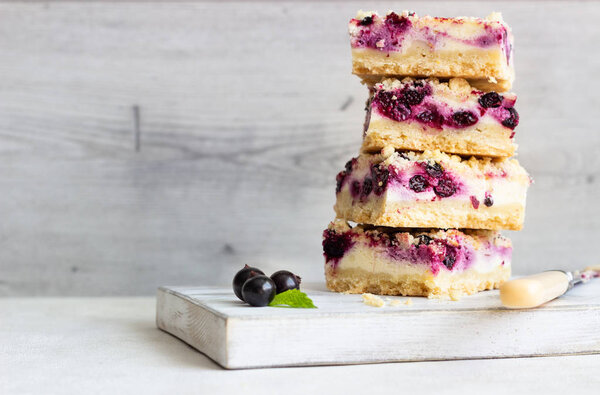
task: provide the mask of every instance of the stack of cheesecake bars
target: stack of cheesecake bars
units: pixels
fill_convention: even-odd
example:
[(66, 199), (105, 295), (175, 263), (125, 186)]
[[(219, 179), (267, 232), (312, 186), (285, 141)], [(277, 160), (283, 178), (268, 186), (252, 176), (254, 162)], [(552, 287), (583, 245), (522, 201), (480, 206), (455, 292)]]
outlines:
[(527, 173), (512, 156), (516, 148), (513, 139), (519, 116), (514, 107), (516, 96), (509, 92), (514, 78), (511, 30), (497, 13), (484, 18), (455, 18), (419, 17), (411, 12), (380, 14), (362, 11), (349, 23), (353, 70), (369, 88), (363, 142), (358, 157), (351, 159), (337, 176), (335, 219), (324, 232), (323, 243), (327, 288), (337, 292), (395, 295), (417, 295), (453, 298), (483, 290), (496, 288), (510, 276), (512, 247), (510, 240), (497, 232), (502, 229), (520, 230), (523, 226), (526, 193), (531, 181)]

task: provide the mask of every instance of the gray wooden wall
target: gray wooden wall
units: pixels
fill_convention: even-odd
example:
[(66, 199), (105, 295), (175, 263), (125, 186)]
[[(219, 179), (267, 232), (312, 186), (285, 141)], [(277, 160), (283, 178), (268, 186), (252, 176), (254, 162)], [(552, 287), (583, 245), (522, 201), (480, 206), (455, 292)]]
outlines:
[(502, 11), (516, 35), (517, 107), (523, 119), (517, 130), (520, 160), (536, 180), (530, 191), (526, 223), (523, 232), (509, 232), (515, 243), (514, 268), (518, 274), (553, 268), (576, 268), (600, 261), (598, 251), (600, 231), (600, 78), (600, 4), (595, 2), (394, 2), (379, 4), (363, 2), (322, 3), (126, 3), (118, 2), (2, 3), (0, 11), (0, 295), (99, 295), (152, 294), (160, 284), (229, 284), (234, 272), (245, 263), (257, 265), (270, 272), (284, 267), (296, 271), (308, 281), (322, 280), (321, 232), (333, 217), (334, 175), (359, 148), (366, 90), (350, 72), (350, 54), (345, 24), (358, 8), (385, 10), (411, 7), (420, 14), (484, 16), (494, 10)]

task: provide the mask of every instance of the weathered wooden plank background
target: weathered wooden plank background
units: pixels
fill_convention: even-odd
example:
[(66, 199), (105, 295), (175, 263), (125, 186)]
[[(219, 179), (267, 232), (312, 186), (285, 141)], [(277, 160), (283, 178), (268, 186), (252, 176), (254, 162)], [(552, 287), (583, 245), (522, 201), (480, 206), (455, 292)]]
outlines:
[[(366, 90), (351, 74), (346, 22), (360, 8), (381, 9), (412, 6), (420, 14), (483, 16), (494, 10), (502, 11), (516, 34), (517, 93), (522, 120), (517, 132), (520, 160), (537, 181), (530, 193), (525, 230), (511, 234), (515, 244), (515, 271), (523, 273), (550, 268), (574, 268), (597, 262), (600, 231), (600, 184), (599, 81), (600, 4), (595, 2), (469, 2), (341, 3), (154, 3), (5, 3), (0, 5), (0, 295), (77, 295), (152, 294), (158, 285), (228, 283), (236, 269), (245, 263), (257, 264), (268, 272), (290, 267), (309, 281), (322, 279), (321, 232), (333, 215), (334, 175), (359, 148)], [(139, 145), (136, 150), (135, 108), (139, 108)]]

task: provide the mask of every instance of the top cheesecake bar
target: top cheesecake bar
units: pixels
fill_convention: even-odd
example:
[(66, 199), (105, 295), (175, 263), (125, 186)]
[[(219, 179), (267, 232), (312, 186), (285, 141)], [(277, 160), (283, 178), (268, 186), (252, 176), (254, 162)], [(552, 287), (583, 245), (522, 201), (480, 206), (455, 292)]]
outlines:
[(499, 13), (493, 13), (484, 19), (468, 17), (444, 18), (427, 16), (419, 17), (414, 13), (405, 11), (400, 14), (391, 11), (383, 17), (376, 12), (367, 12), (359, 11), (356, 17), (349, 22), (349, 31), (351, 38), (353, 73), (358, 75), (368, 82), (375, 82), (386, 76), (436, 77), (440, 78), (461, 77), (466, 79), (479, 90), (509, 91), (514, 80), (513, 57), (513, 38), (510, 28), (505, 23)]

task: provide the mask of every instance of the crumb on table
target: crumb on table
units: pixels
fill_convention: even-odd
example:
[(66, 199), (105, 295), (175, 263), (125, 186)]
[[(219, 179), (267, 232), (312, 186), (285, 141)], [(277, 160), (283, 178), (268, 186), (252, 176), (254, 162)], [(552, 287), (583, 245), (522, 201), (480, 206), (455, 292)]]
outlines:
[(370, 306), (377, 307), (383, 307), (385, 304), (384, 300), (380, 297), (372, 294), (370, 293), (363, 293), (362, 295), (363, 303)]

